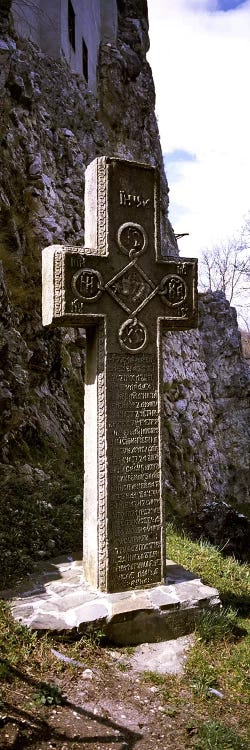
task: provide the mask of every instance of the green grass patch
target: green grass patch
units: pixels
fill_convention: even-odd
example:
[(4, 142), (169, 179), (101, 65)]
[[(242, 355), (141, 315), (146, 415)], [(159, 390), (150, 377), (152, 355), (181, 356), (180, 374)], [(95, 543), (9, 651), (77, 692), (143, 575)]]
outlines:
[(157, 686), (165, 686), (166, 682), (166, 677), (164, 674), (160, 674), (156, 672), (148, 670), (147, 670), (143, 673), (142, 677), (142, 681), (145, 683), (149, 683), (150, 685)]
[(241, 632), (237, 622), (237, 611), (230, 607), (221, 607), (221, 609), (209, 609), (201, 614), (196, 626), (196, 634), (206, 643), (220, 640), (234, 638), (237, 634)]
[(221, 610), (207, 610), (201, 616), (196, 626), (194, 647), (190, 650), (186, 661), (184, 675), (180, 679), (172, 680), (172, 698), (185, 690), (188, 694), (193, 716), (201, 718), (195, 738), (195, 746), (201, 750), (245, 750), (249, 728), (250, 646), (250, 567), (246, 564), (241, 564), (231, 557), (224, 557), (221, 551), (208, 543), (193, 541), (170, 525), (167, 530), (167, 556), (202, 579), (204, 583), (218, 589), (223, 605)]
[(193, 747), (197, 750), (248, 750), (248, 746), (240, 736), (223, 724), (217, 721), (208, 721), (198, 726), (197, 731), (197, 735), (193, 741)]
[(246, 563), (242, 564), (238, 562), (232, 557), (224, 557), (220, 550), (215, 547), (208, 542), (203, 541), (199, 542), (192, 541), (188, 536), (176, 530), (170, 523), (167, 527), (167, 556), (202, 578), (203, 582), (218, 589), (224, 606), (236, 608), (243, 615), (248, 615), (250, 611), (250, 567)]

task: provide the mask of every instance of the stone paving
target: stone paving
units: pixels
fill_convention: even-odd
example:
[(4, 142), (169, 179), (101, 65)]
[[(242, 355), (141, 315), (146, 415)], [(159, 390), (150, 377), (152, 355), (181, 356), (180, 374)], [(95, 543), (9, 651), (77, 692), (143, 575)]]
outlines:
[(195, 620), (204, 609), (221, 606), (217, 590), (205, 585), (188, 571), (167, 559), (167, 585), (159, 585), (149, 589), (129, 591), (111, 594), (99, 592), (84, 581), (81, 561), (62, 559), (46, 564), (45, 569), (40, 573), (29, 577), (28, 581), (15, 591), (2, 592), (2, 596), (10, 601), (13, 617), (32, 629), (46, 631), (72, 631), (76, 633), (90, 632), (94, 630), (102, 630), (112, 642), (118, 645), (137, 644), (147, 642), (167, 641), (191, 633), (194, 628)]

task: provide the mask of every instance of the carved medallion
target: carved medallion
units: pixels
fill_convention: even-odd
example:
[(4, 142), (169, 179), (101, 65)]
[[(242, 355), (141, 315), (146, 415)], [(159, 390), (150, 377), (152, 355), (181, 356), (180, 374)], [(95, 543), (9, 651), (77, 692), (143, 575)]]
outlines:
[(148, 337), (146, 326), (140, 321), (135, 318), (126, 320), (121, 326), (118, 334), (119, 342), (122, 348), (127, 351), (131, 353), (138, 353), (142, 351), (145, 347), (147, 343)]
[(131, 222), (126, 222), (120, 226), (117, 236), (118, 245), (122, 252), (131, 257), (135, 255), (138, 256), (145, 252), (148, 243), (148, 239), (145, 231), (143, 227), (139, 224)]
[(186, 299), (188, 291), (186, 282), (178, 275), (171, 274), (164, 277), (161, 281), (159, 289), (159, 293), (163, 302), (171, 307), (175, 307), (183, 304)]
[(80, 299), (86, 302), (95, 302), (99, 298), (103, 291), (102, 284), (102, 278), (99, 272), (92, 269), (82, 268), (73, 276), (72, 281), (72, 286), (73, 290)]

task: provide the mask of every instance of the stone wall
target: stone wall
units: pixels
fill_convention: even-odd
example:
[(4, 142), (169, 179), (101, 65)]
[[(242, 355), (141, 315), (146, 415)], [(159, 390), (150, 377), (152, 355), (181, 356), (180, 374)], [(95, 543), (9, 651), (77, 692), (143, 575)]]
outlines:
[[(26, 41), (6, 35), (0, 43), (0, 56), (2, 60), (0, 146), (2, 177), (0, 189), (0, 255), (2, 261), (0, 283), (0, 431), (1, 435), (0, 470), (2, 517), (0, 528), (1, 569), (4, 581), (17, 570), (23, 572), (31, 567), (31, 558), (36, 559), (81, 545), (81, 486), (84, 351), (85, 339), (84, 330), (45, 331), (41, 323), (41, 249), (51, 243), (84, 244), (84, 176), (86, 167), (96, 155), (106, 154), (150, 162), (160, 169), (162, 194), (161, 221), (163, 247), (166, 254), (175, 254), (179, 251), (167, 216), (168, 192), (154, 110), (155, 94), (150, 67), (146, 61), (148, 42), (147, 6), (145, 0), (119, 1), (119, 29), (117, 45), (105, 44), (101, 47), (98, 74), (98, 100), (91, 95), (84, 80), (70, 71), (67, 64), (50, 58)], [(247, 461), (245, 409), (246, 373), (242, 361), (235, 317), (223, 301), (208, 297), (201, 304), (202, 331), (166, 336), (164, 360), (166, 421), (165, 426), (165, 485), (168, 508), (182, 516), (190, 516), (212, 500), (226, 499), (239, 508), (247, 508), (245, 469)]]

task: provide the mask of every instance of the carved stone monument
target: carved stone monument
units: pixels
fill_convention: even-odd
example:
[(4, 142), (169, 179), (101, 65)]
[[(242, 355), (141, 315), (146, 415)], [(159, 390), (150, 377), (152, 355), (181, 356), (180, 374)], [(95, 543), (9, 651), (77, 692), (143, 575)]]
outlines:
[(161, 256), (159, 217), (159, 178), (157, 170), (150, 166), (113, 158), (99, 157), (86, 170), (85, 211), (85, 248), (52, 246), (43, 250), (43, 325), (87, 327), (87, 343), (85, 390), (84, 457), (84, 507), (83, 562), (86, 580), (102, 591), (112, 592), (151, 587), (165, 581), (165, 526), (162, 496), (162, 455), (161, 418), (162, 370), (161, 339), (163, 330), (185, 330), (197, 326), (197, 260)]

